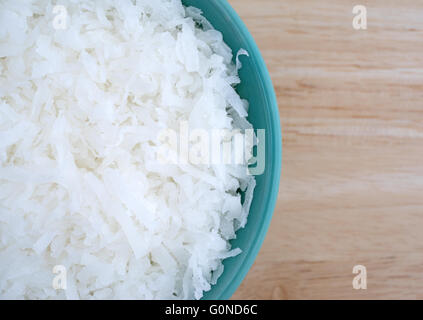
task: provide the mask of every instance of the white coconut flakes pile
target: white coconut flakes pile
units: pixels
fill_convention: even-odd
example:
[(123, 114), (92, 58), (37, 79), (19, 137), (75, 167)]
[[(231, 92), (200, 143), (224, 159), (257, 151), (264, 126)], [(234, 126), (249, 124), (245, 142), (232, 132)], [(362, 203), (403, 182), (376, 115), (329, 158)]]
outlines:
[[(246, 165), (198, 165), (186, 164), (164, 165), (157, 161), (157, 137), (164, 128), (176, 129), (185, 120), (193, 128), (218, 129), (251, 128), (246, 118), (249, 105), (239, 97), (233, 87), (240, 82), (230, 48), (223, 42), (222, 35), (203, 20), (200, 27), (201, 11), (183, 7), (180, 0), (103, 0), (99, 1), (81, 0), (58, 1), (44, 0), (0, 0), (0, 299), (200, 299), (223, 272), (222, 260), (240, 253), (240, 249), (231, 249), (229, 240), (234, 238), (237, 229), (245, 226), (255, 182), (247, 173)], [(66, 267), (66, 289), (56, 289), (52, 286), (54, 266)], [(62, 20), (58, 30), (53, 26), (55, 5), (65, 6), (67, 15), (65, 29)], [(246, 190), (246, 200), (242, 206), (239, 190)]]

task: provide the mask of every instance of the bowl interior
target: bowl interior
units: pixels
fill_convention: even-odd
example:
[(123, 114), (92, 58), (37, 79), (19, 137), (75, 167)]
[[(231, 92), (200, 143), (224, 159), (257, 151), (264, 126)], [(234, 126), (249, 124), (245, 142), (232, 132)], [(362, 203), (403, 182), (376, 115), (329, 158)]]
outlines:
[(242, 253), (238, 256), (224, 260), (224, 272), (210, 291), (205, 294), (203, 299), (229, 299), (238, 287), (252, 265), (263, 241), (271, 220), (278, 192), (281, 164), (281, 134), (278, 109), (276, 99), (271, 80), (264, 62), (252, 37), (239, 17), (226, 0), (183, 0), (183, 5), (196, 7), (202, 10), (204, 15), (218, 31), (222, 32), (225, 41), (235, 53), (242, 48), (248, 51), (249, 57), (241, 56), (242, 67), (239, 73), (242, 82), (236, 88), (241, 97), (249, 101), (250, 107), (248, 120), (253, 124), (255, 129), (265, 129), (265, 169), (263, 174), (256, 176), (257, 184), (246, 227), (237, 232), (237, 238), (231, 241), (232, 246), (241, 248)]

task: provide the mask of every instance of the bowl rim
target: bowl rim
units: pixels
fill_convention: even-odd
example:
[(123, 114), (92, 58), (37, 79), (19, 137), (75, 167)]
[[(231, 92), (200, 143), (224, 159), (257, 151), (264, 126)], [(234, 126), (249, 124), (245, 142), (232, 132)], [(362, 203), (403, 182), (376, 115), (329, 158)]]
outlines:
[(246, 253), (242, 267), (221, 291), (216, 293), (218, 300), (227, 300), (235, 293), (251, 268), (260, 250), (268, 230), (274, 211), (279, 191), (282, 162), (282, 138), (279, 112), (278, 107), (277, 100), (272, 81), (264, 60), (254, 39), (245, 24), (227, 0), (215, 1), (216, 5), (224, 12), (228, 14), (238, 31), (247, 42), (249, 55), (255, 58), (259, 77), (262, 83), (266, 97), (267, 105), (270, 111), (271, 120), (270, 125), (272, 135), (271, 139), (272, 157), (271, 161), (273, 165), (271, 174), (273, 178), (270, 187), (271, 192), (267, 199), (266, 207), (267, 209), (261, 224), (255, 236), (255, 240), (253, 245)]

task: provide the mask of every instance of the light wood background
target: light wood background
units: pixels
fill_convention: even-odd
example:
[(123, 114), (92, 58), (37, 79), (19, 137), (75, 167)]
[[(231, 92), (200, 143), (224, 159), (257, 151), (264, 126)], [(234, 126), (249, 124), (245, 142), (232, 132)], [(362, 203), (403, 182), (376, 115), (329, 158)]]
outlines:
[[(233, 298), (238, 299), (423, 299), (423, 1), (419, 0), (294, 0), (229, 0), (241, 16), (258, 43), (272, 76), (278, 99), (283, 134), (283, 155), (282, 174), (278, 202), (269, 232), (255, 264)], [(358, 4), (366, 5), (368, 12), (368, 30), (357, 31), (352, 28), (352, 8)], [(367, 266), (368, 290), (356, 290), (352, 288), (353, 266), (359, 264)]]

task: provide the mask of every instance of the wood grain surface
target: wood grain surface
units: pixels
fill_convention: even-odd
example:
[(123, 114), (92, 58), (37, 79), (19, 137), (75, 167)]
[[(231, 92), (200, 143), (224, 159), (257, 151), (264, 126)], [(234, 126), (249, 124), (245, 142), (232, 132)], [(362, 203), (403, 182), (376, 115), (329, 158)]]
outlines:
[[(423, 0), (380, 0), (362, 1), (338, 0), (229, 0), (256, 39), (270, 71), (278, 97), (283, 139), (283, 155), (282, 174), (277, 206), (268, 235), (253, 267), (233, 298), (242, 299), (423, 299)], [(368, 13), (368, 29), (357, 31), (352, 26), (353, 15), (352, 8), (357, 4), (366, 5)], [(360, 264), (367, 267), (367, 290), (354, 290), (352, 284), (354, 266)]]

